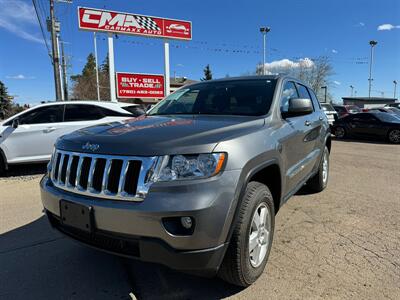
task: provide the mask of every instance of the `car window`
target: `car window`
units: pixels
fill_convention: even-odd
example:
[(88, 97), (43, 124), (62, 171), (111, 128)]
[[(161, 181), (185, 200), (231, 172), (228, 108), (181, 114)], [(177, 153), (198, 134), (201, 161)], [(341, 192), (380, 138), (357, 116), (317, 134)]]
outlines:
[(130, 117), (133, 115), (129, 113), (125, 113), (116, 111), (106, 108), (97, 106), (97, 109), (102, 113), (103, 117), (114, 117), (112, 116), (118, 117), (122, 117), (127, 116), (125, 117)]
[[(311, 98), (314, 104), (314, 107), (318, 106), (320, 110), (321, 109), (322, 109), (321, 103), (320, 102), (312, 89), (308, 89), (308, 91), (311, 96)], [(333, 112), (334, 108), (329, 104), (326, 105), (331, 109), (329, 110), (332, 110)]]
[(37, 108), (19, 116), (18, 119), (20, 124), (34, 124), (53, 123), (62, 122), (63, 119), (64, 105), (52, 105), (50, 106), (46, 106)]
[(299, 95), (300, 98), (306, 99), (310, 99), (313, 107), (313, 110), (315, 110), (315, 105), (313, 101), (312, 102), (311, 97), (308, 90), (304, 85), (297, 83), (297, 88)]
[(294, 98), (298, 98), (299, 96), (295, 85), (294, 82), (289, 81), (287, 82), (286, 82), (283, 88), (281, 99), (281, 104), (280, 109), (281, 107), (281, 113), (285, 113), (288, 112), (289, 104), (289, 100)]
[(102, 118), (105, 117), (105, 116), (101, 110), (96, 106), (92, 105), (80, 104), (67, 104), (66, 107), (65, 112), (65, 116), (64, 118), (65, 122), (78, 121), (82, 121), (97, 120)]
[(134, 116), (136, 117), (141, 115), (145, 114), (145, 110), (142, 108), (136, 105), (130, 105), (132, 106), (127, 106), (121, 107), (125, 110), (130, 113)]

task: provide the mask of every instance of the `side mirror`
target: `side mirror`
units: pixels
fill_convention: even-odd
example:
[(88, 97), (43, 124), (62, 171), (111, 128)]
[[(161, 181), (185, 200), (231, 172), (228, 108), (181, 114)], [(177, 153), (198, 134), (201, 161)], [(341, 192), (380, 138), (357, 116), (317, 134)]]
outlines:
[(12, 121), (12, 127), (14, 128), (18, 128), (19, 124), (19, 120), (20, 119), (16, 118)]
[(284, 117), (293, 117), (305, 115), (309, 114), (313, 112), (313, 106), (311, 100), (306, 98), (292, 98), (294, 99), (289, 99), (289, 104), (288, 111), (284, 113)]

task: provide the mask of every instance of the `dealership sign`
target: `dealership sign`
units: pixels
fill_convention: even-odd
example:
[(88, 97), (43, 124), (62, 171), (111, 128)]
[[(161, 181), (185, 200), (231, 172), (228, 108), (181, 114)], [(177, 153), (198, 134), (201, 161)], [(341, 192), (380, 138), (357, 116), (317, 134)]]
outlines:
[(117, 98), (164, 98), (164, 75), (142, 74), (116, 72), (117, 90)]
[(79, 28), (83, 30), (109, 32), (119, 34), (125, 34), (174, 39), (188, 40), (192, 40), (192, 25), (190, 21), (175, 20), (127, 13), (104, 10), (90, 8), (78, 7)]

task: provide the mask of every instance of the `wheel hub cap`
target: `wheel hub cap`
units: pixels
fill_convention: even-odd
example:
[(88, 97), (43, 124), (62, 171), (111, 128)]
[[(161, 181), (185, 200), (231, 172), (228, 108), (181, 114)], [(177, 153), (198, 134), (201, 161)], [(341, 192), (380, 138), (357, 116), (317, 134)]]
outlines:
[(265, 203), (261, 203), (257, 208), (253, 214), (251, 226), (249, 236), (249, 254), (250, 262), (253, 267), (257, 267), (261, 265), (267, 253), (269, 243), (271, 228), (271, 215), (268, 207)]

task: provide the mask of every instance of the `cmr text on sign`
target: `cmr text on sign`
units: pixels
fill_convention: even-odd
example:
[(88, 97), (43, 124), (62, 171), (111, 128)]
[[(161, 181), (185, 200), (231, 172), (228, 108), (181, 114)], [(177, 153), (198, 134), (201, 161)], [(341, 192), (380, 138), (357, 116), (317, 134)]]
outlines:
[(118, 72), (116, 73), (117, 87), (117, 96), (120, 98), (164, 98), (164, 75), (146, 74), (126, 73)]

